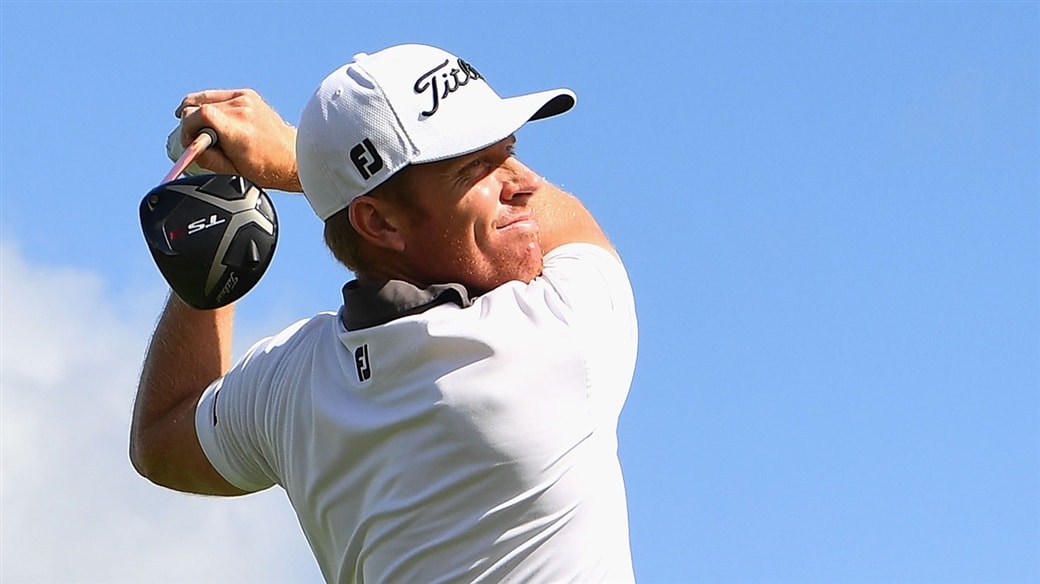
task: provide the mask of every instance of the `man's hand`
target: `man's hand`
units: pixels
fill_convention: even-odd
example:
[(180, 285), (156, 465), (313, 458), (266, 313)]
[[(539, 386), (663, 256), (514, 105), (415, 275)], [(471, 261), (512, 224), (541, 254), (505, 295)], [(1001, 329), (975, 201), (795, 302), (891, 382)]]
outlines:
[(246, 177), (262, 187), (291, 192), (302, 192), (297, 172), (295, 149), (296, 129), (283, 120), (253, 89), (236, 89), (232, 90), (209, 90), (188, 94), (177, 107), (176, 114), (181, 120), (180, 142), (186, 147), (205, 126), (214, 129), (218, 136), (218, 144), (201, 154), (196, 161), (199, 166), (218, 173), (236, 174)]

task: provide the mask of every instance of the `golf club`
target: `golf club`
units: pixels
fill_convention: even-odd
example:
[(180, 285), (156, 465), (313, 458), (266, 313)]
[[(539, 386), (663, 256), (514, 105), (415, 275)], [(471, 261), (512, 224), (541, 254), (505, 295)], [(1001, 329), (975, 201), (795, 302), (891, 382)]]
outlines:
[(278, 233), (276, 214), (271, 200), (261, 188), (242, 176), (223, 174), (207, 174), (178, 178), (200, 154), (217, 143), (217, 134), (207, 127), (200, 132), (179, 158), (161, 184), (147, 193), (140, 205), (140, 219), (143, 233), (153, 259), (172, 290), (188, 305), (198, 309), (212, 309), (227, 305), (239, 299), (256, 285), (269, 266), (276, 246)]

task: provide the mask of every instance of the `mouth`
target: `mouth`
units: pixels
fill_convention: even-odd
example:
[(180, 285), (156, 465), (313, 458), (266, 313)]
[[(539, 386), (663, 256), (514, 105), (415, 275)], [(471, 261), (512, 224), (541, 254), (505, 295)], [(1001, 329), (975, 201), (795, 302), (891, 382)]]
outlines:
[(498, 225), (497, 229), (500, 231), (504, 230), (519, 229), (532, 229), (537, 230), (538, 224), (530, 214), (522, 214), (507, 219)]

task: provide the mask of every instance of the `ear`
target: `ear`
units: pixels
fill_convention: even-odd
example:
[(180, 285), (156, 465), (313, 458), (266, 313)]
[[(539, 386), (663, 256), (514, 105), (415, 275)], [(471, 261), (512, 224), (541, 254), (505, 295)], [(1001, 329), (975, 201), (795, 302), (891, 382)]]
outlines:
[(405, 242), (401, 229), (400, 215), (390, 202), (363, 195), (354, 199), (349, 205), (349, 218), (353, 227), (365, 240), (378, 247), (400, 252), (405, 249)]

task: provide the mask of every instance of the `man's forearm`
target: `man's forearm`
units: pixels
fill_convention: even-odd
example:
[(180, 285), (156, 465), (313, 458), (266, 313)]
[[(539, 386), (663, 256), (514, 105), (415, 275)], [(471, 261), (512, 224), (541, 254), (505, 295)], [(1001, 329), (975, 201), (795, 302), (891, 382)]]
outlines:
[(564, 244), (577, 242), (592, 243), (613, 251), (611, 244), (594, 218), (580, 201), (572, 195), (563, 191), (551, 184), (545, 183), (530, 201), (531, 210), (539, 226), (539, 241), (544, 254)]
[(154, 481), (167, 484), (164, 475), (177, 465), (172, 464), (185, 439), (193, 438), (194, 428), (194, 409), (199, 397), (209, 384), (227, 372), (231, 362), (231, 342), (234, 310), (233, 305), (214, 310), (205, 311), (193, 309), (171, 294), (149, 346), (141, 377), (134, 409), (130, 440), (131, 458), (138, 471)]

